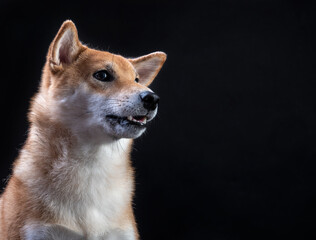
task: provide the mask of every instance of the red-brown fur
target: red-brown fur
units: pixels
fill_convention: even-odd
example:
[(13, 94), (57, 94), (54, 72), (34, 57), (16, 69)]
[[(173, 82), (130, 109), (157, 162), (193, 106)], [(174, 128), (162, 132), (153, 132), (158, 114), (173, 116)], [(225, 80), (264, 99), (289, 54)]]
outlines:
[[(30, 221), (55, 224), (63, 224), (57, 216), (39, 199), (34, 197), (31, 190), (28, 185), (19, 176), (23, 175), (23, 164), (28, 164), (29, 159), (31, 159), (32, 169), (36, 175), (46, 180), (47, 182), (54, 181), (51, 174), (52, 165), (59, 159), (62, 154), (62, 149), (67, 148), (70, 153), (79, 141), (69, 128), (52, 115), (49, 108), (43, 104), (42, 98), (49, 103), (49, 98), (59, 98), (68, 94), (72, 89), (76, 89), (84, 80), (90, 91), (109, 97), (114, 93), (124, 90), (146, 88), (157, 75), (166, 58), (164, 53), (159, 52), (136, 59), (128, 59), (106, 52), (91, 49), (81, 44), (77, 36), (77, 31), (74, 25), (71, 21), (66, 21), (61, 28), (50, 46), (47, 56), (47, 60), (43, 70), (42, 79), (39, 90), (32, 101), (28, 117), (30, 124), (30, 130), (26, 141), (19, 156), (14, 163), (13, 173), (1, 198), (0, 207), (0, 240), (22, 240), (21, 229)], [(63, 35), (65, 31), (70, 29), (74, 34), (74, 42), (77, 47), (74, 54), (70, 54), (70, 58), (61, 63), (56, 62), (56, 44)], [(104, 62), (114, 62), (114, 69), (117, 77), (116, 81), (109, 83), (106, 88), (100, 83), (92, 79), (91, 74), (104, 66)], [(151, 74), (144, 85), (137, 84), (134, 79), (142, 74), (149, 75), (145, 72), (136, 73), (135, 68), (138, 63), (154, 57), (157, 58), (160, 64)], [(128, 203), (119, 218), (116, 219), (117, 225), (123, 228), (128, 223), (132, 223), (134, 230), (136, 240), (138, 236), (132, 208), (132, 195), (130, 193)], [(133, 192), (133, 171), (129, 159), (129, 154), (131, 150), (132, 140), (124, 155), (125, 161), (121, 167), (127, 179), (132, 182), (130, 191)], [(32, 174), (26, 172), (24, 176), (28, 176)], [(45, 158), (42, 157), (45, 152)]]

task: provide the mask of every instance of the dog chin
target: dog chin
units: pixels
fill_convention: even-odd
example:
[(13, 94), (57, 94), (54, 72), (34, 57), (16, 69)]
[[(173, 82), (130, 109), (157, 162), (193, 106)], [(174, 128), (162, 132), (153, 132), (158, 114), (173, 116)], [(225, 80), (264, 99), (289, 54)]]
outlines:
[(110, 135), (115, 138), (128, 138), (135, 139), (139, 137), (146, 131), (146, 127), (144, 126), (127, 125), (123, 126), (119, 124), (116, 124), (114, 127), (113, 124), (107, 132)]
[(113, 137), (118, 138), (130, 138), (134, 139), (139, 137), (145, 132), (147, 125), (147, 118), (146, 116), (142, 116), (132, 117), (133, 116), (125, 117), (121, 117), (113, 115), (108, 115), (105, 120), (106, 129), (107, 133)]
[(134, 139), (139, 137), (145, 132), (146, 128), (146, 124), (140, 125), (142, 124), (135, 124), (127, 120), (125, 120), (118, 118), (117, 119), (113, 118), (106, 118), (105, 125), (104, 124), (106, 133), (112, 137), (117, 138), (130, 138)]

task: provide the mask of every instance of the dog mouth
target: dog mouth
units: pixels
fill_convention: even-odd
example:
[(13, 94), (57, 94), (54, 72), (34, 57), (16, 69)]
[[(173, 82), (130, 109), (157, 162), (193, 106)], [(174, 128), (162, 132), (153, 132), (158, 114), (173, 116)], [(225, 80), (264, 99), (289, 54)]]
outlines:
[(144, 115), (132, 116), (122, 117), (114, 115), (107, 115), (106, 117), (109, 119), (113, 120), (117, 122), (122, 125), (130, 124), (131, 125), (142, 126), (146, 126), (148, 118), (148, 117)]

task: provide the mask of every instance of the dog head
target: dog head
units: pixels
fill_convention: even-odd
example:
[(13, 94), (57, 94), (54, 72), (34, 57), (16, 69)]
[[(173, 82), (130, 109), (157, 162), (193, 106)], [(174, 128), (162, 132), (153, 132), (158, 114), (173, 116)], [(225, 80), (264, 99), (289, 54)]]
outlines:
[(98, 137), (129, 138), (138, 138), (145, 130), (147, 125), (155, 116), (157, 112), (159, 97), (148, 87), (157, 75), (166, 59), (166, 54), (162, 52), (156, 52), (137, 58), (129, 59), (108, 52), (95, 50), (87, 47), (79, 41), (76, 26), (70, 21), (65, 21), (50, 46), (48, 53), (39, 95), (44, 94), (53, 118), (65, 124), (76, 134)]

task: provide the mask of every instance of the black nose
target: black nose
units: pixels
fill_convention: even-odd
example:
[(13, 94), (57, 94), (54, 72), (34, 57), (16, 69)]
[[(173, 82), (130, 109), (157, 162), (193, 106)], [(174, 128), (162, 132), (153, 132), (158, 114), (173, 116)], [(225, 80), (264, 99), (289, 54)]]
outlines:
[(144, 108), (148, 110), (155, 110), (158, 104), (159, 100), (160, 99), (158, 95), (154, 93), (149, 91), (145, 91), (145, 92), (140, 93), (140, 95), (139, 95), (143, 103)]

